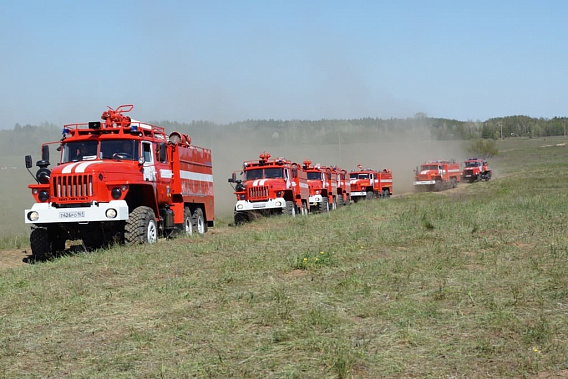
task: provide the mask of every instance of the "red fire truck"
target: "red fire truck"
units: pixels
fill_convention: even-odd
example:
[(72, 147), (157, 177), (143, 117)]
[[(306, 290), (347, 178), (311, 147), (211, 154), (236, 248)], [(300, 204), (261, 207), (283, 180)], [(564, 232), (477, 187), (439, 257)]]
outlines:
[(252, 219), (256, 215), (287, 214), (295, 216), (297, 212), (305, 215), (310, 211), (309, 196), (309, 187), (306, 173), (302, 170), (300, 165), (283, 158), (271, 158), (269, 153), (264, 152), (259, 155), (259, 160), (245, 161), (241, 172), (242, 178), (238, 180), (236, 171), (228, 181), (234, 184), (234, 190), (237, 200), (234, 211), (234, 218), (235, 224), (241, 224)]
[[(32, 255), (40, 260), (65, 249), (65, 241), (81, 239), (88, 250), (106, 246), (111, 242), (123, 242), (128, 244), (153, 243), (160, 236), (168, 237), (177, 231), (190, 235), (195, 231), (200, 234), (206, 233), (208, 226), (214, 226), (214, 206), (211, 150), (193, 145), (189, 136), (174, 131), (167, 137), (164, 128), (133, 120), (124, 114), (133, 110), (133, 105), (121, 105), (116, 110), (110, 108), (101, 115), (102, 121), (65, 125), (61, 141), (47, 143), (42, 146), (42, 159), (36, 164), (39, 168), (35, 176), (37, 183), (29, 185), (36, 203), (24, 213), (25, 223), (33, 225), (30, 237)], [(56, 144), (60, 153), (58, 165), (49, 170), (49, 144)], [(32, 157), (28, 155), (25, 162), (28, 170), (32, 167)]]
[(477, 158), (470, 158), (464, 161), (464, 166), (462, 174), (462, 179), (467, 181), (470, 183), (477, 181), (490, 180), (492, 176), (492, 171), (489, 167), (487, 161)]
[(346, 170), (337, 167), (333, 167), (332, 169), (337, 179), (337, 206), (349, 205), (351, 198), (351, 190), (350, 179), (349, 175)]
[(439, 160), (422, 163), (419, 168), (417, 167), (415, 171), (415, 175), (414, 186), (417, 191), (440, 191), (449, 188), (455, 188), (460, 181), (461, 171), (459, 163), (452, 161)]
[(393, 191), (392, 171), (385, 169), (379, 171), (368, 168), (364, 169), (361, 165), (358, 165), (358, 170), (352, 170), (350, 173), (351, 198), (356, 202), (361, 199), (388, 198), (392, 195)]
[(309, 188), (309, 201), (311, 208), (321, 212), (327, 212), (331, 209), (335, 208), (337, 203), (338, 177), (335, 168), (322, 166), (318, 164), (314, 165), (313, 166), (311, 160), (304, 160), (302, 168), (304, 172), (306, 172)]

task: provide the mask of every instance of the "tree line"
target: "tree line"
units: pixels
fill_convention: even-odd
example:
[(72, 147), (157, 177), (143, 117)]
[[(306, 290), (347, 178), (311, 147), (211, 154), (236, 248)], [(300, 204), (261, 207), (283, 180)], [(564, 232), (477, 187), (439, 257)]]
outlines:
[[(210, 147), (214, 142), (219, 143), (245, 140), (254, 137), (254, 141), (268, 147), (289, 144), (325, 145), (329, 144), (356, 143), (393, 140), (403, 138), (431, 140), (458, 140), (493, 139), (515, 137), (527, 137), (531, 138), (566, 135), (568, 124), (567, 117), (549, 119), (524, 116), (513, 116), (494, 118), (484, 121), (462, 121), (451, 119), (427, 117), (424, 113), (417, 113), (414, 117), (383, 119), (378, 118), (303, 120), (256, 120), (252, 119), (225, 124), (221, 124), (205, 121), (193, 121), (189, 123), (183, 123), (172, 121), (149, 121), (149, 123), (162, 126), (169, 132), (176, 131), (189, 134), (199, 146)], [(39, 151), (39, 147), (43, 142), (58, 140), (61, 136), (62, 127), (47, 123), (39, 125), (24, 125), (16, 124), (12, 130), (0, 130), (0, 155), (6, 156), (23, 155)]]

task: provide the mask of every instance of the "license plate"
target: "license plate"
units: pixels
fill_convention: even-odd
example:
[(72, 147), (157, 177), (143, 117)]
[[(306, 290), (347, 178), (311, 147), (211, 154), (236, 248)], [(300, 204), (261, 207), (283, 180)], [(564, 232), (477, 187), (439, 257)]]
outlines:
[(85, 212), (83, 211), (70, 211), (66, 212), (59, 212), (59, 217), (62, 218), (66, 219), (79, 218), (84, 218), (85, 216)]

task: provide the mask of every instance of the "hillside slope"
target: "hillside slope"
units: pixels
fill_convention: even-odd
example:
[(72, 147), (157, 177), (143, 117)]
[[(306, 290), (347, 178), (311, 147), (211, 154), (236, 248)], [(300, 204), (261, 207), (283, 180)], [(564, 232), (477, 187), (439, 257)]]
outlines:
[(493, 181), (460, 186), (457, 191), (417, 194), (354, 204), (328, 214), (264, 219), (236, 228), (219, 226), (202, 238), (178, 239), (132, 248), (123, 247), (65, 257), (49, 262), (3, 270), (0, 279), (0, 371), (3, 376), (156, 377), (373, 377), (448, 376), (483, 377), (558, 376), (567, 374), (568, 310), (568, 241), (566, 219), (568, 212), (568, 179), (564, 168), (568, 155), (564, 140), (513, 140), (500, 145), (501, 157), (490, 162), (498, 173)]

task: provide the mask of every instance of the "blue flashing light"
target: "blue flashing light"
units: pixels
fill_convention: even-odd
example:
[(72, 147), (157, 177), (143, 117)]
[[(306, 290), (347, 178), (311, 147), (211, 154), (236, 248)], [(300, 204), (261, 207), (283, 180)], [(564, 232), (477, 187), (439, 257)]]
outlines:
[(131, 127), (131, 132), (133, 133), (138, 132), (138, 126), (134, 124), (132, 124)]
[(66, 135), (70, 134), (70, 130), (69, 129), (64, 127), (62, 131), (63, 136), (64, 135)]

